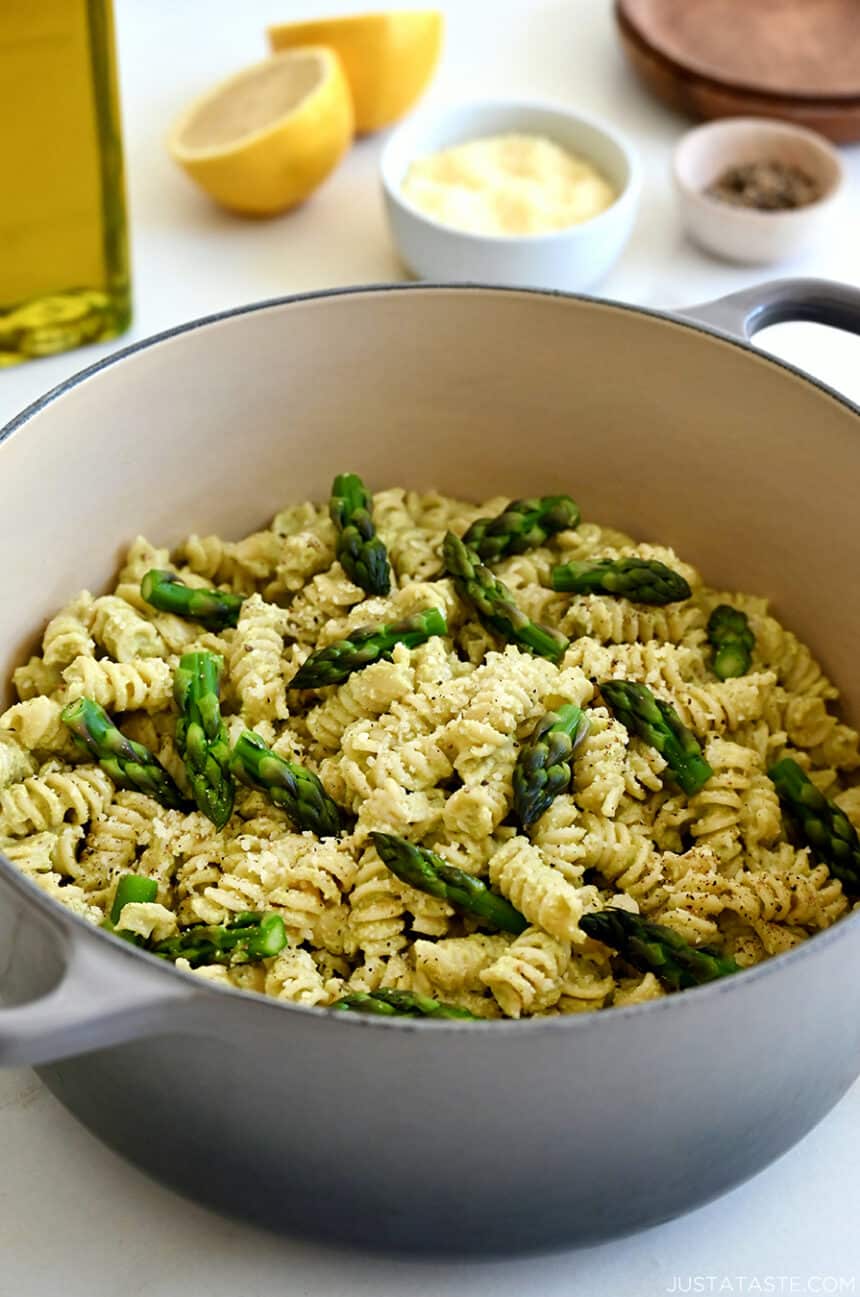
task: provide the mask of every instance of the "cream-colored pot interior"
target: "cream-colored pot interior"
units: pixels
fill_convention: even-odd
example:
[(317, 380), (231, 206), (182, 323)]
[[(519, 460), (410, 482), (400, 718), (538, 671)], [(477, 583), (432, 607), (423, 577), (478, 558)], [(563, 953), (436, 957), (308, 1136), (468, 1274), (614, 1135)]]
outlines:
[(717, 586), (768, 594), (780, 616), (813, 648), (844, 692), (847, 715), (860, 719), (860, 602), (855, 591), (858, 545), (855, 521), (860, 468), (860, 419), (847, 405), (772, 361), (688, 326), (605, 304), (510, 291), (413, 288), (364, 291), (272, 305), (174, 334), (94, 373), (52, 400), (0, 443), (0, 483), (6, 555), (0, 623), (0, 672), (4, 681), (59, 605), (82, 585), (99, 591), (114, 573), (122, 548), (140, 531), (157, 543), (174, 542), (192, 530), (240, 537), (290, 501), (325, 496), (336, 471), (358, 470), (374, 488), (399, 484), (473, 497), (569, 491), (589, 517), (674, 546)]

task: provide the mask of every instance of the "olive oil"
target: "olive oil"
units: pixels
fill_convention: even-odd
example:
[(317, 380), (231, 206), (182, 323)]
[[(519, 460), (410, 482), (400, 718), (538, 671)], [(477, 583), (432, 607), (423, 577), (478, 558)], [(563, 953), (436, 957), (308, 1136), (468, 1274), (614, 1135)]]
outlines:
[(129, 325), (130, 307), (124, 188), (111, 0), (0, 0), (0, 367), (115, 336)]

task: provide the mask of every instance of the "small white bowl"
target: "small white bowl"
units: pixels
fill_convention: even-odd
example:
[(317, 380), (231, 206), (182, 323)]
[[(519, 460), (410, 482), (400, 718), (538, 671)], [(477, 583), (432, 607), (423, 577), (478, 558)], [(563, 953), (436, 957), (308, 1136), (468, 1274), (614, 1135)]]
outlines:
[[(685, 133), (675, 150), (673, 171), (683, 224), (690, 237), (702, 247), (726, 259), (742, 263), (769, 264), (797, 255), (823, 236), (830, 221), (843, 179), (843, 168), (838, 152), (819, 134), (791, 124), (763, 118), (729, 118), (712, 122)], [(734, 205), (710, 196), (704, 192), (727, 168), (758, 161), (777, 161), (798, 166), (818, 182), (821, 194), (817, 201), (795, 209), (768, 211)]]
[[(453, 106), (417, 116), (395, 132), (382, 153), (381, 174), (387, 213), (393, 238), (403, 262), (420, 278), (441, 281), (474, 281), (515, 286), (584, 290), (596, 284), (617, 260), (632, 231), (639, 199), (639, 164), (631, 147), (618, 133), (603, 123), (565, 108), (535, 102), (481, 101)], [(401, 187), (412, 161), (465, 142), (509, 132), (540, 135), (593, 163), (614, 187), (619, 195), (606, 211), (580, 224), (541, 234), (506, 236), (482, 235), (450, 227), (424, 214), (404, 194)]]

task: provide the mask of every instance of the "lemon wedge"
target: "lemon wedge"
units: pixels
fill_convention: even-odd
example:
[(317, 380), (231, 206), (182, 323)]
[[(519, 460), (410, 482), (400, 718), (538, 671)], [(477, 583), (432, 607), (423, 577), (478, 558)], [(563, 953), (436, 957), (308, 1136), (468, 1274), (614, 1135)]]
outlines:
[(211, 198), (234, 212), (263, 217), (287, 210), (306, 199), (332, 171), (352, 141), (354, 124), (351, 92), (337, 55), (331, 49), (312, 47), (278, 53), (232, 77), (195, 102), (174, 126), (167, 143), (171, 156)]
[(341, 58), (353, 96), (357, 132), (366, 133), (386, 127), (404, 115), (418, 98), (430, 79), (440, 54), (443, 31), (443, 17), (438, 11), (405, 11), (349, 16), (316, 21), (294, 22), (268, 27), (268, 37), (272, 50), (282, 50), (311, 44), (331, 46)]

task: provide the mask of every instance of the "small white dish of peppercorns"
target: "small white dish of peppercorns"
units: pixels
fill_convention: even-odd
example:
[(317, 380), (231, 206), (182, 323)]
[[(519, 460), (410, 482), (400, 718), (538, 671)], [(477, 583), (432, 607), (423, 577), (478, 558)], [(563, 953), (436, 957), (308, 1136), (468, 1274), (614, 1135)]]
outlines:
[(729, 261), (759, 264), (770, 264), (793, 257), (809, 249), (826, 231), (843, 183), (843, 167), (837, 150), (818, 133), (781, 121), (762, 118), (725, 118), (696, 128), (684, 134), (675, 151), (673, 171), (684, 228), (691, 239), (705, 249)]

